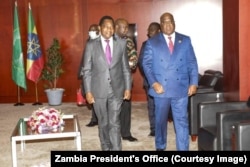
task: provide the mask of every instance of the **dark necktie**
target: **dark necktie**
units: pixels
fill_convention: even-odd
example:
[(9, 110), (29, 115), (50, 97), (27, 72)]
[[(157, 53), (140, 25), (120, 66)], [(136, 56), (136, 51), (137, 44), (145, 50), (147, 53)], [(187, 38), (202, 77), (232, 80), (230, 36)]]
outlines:
[(107, 43), (106, 47), (106, 51), (105, 52), (107, 61), (109, 65), (110, 65), (112, 57), (111, 59), (111, 49), (109, 44), (109, 40), (105, 40), (106, 44)]
[(172, 54), (174, 47), (173, 41), (172, 41), (170, 36), (168, 37), (169, 41), (169, 46), (168, 46), (171, 54)]

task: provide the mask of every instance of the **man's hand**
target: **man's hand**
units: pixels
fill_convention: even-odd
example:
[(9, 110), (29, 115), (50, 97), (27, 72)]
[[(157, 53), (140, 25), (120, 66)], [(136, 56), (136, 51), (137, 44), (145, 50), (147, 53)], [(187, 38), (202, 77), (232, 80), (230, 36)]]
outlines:
[(93, 96), (91, 92), (87, 92), (89, 93), (86, 93), (86, 99), (89, 104), (91, 104), (95, 103), (94, 97)]
[(165, 92), (164, 91), (163, 87), (160, 83), (157, 82), (153, 83), (152, 88), (153, 86), (153, 88), (157, 94), (161, 94)]
[(123, 99), (125, 100), (129, 100), (131, 97), (131, 91), (129, 90), (125, 90), (124, 92), (124, 96)]
[(196, 94), (197, 90), (197, 86), (195, 85), (190, 85), (188, 91), (188, 96), (192, 96), (192, 95)]

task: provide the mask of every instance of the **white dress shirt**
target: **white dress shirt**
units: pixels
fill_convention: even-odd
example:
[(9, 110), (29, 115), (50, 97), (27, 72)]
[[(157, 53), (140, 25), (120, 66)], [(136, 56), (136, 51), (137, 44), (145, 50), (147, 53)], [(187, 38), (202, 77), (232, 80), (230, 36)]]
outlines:
[[(113, 57), (113, 37), (112, 37), (108, 39), (109, 41), (109, 43), (111, 51), (111, 57)], [(101, 36), (101, 41), (104, 52), (105, 54), (107, 42), (105, 41), (106, 39)]]

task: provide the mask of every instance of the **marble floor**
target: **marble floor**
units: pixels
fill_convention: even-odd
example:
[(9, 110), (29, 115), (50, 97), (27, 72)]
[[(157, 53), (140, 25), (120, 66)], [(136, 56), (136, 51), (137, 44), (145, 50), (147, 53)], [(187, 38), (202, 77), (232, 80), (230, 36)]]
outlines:
[[(49, 105), (45, 103), (42, 105), (36, 106), (29, 103), (25, 104), (22, 106), (14, 106), (13, 104), (5, 103), (0, 105), (0, 115), (1, 113), (0, 122), (0, 153), (5, 156), (0, 156), (1, 166), (7, 167), (12, 165), (11, 146), (11, 142), (10, 137), (13, 130), (19, 118), (25, 117), (29, 117), (33, 111), (39, 108), (45, 106)], [(43, 167), (50, 166), (50, 150), (75, 150), (74, 141), (70, 140), (52, 140), (50, 141), (35, 142), (33, 141), (26, 143), (24, 152), (21, 152), (20, 144), (17, 145), (17, 155), (18, 167)], [(146, 106), (146, 102), (132, 102), (132, 114), (131, 131), (132, 135), (139, 140), (136, 142), (122, 141), (122, 150), (133, 151), (131, 150), (140, 151), (155, 151), (154, 142), (154, 137), (149, 137), (149, 124)], [(96, 151), (100, 150), (100, 146), (99, 142), (97, 126), (93, 127), (86, 127), (85, 125), (89, 122), (91, 115), (91, 111), (88, 107), (84, 106), (79, 107), (74, 103), (64, 103), (59, 106), (53, 106), (54, 108), (59, 109), (65, 114), (76, 114), (78, 117), (82, 134), (82, 150), (90, 151), (92, 150)], [(173, 122), (169, 122), (168, 125), (167, 151), (172, 151), (176, 150), (175, 143), (175, 135), (173, 126)], [(197, 150), (197, 142), (192, 142), (190, 139), (190, 150)]]

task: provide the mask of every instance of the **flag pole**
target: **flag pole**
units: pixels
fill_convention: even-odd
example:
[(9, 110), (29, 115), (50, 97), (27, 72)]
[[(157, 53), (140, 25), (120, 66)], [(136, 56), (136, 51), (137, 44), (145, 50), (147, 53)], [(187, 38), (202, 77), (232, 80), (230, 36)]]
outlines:
[(20, 106), (24, 105), (24, 104), (20, 102), (20, 87), (24, 88), (26, 91), (27, 89), (25, 77), (24, 67), (23, 58), (22, 48), (20, 32), (18, 16), (17, 3), (17, 1), (15, 1), (14, 15), (13, 26), (13, 43), (12, 68), (12, 78), (16, 84), (17, 86), (17, 96), (18, 102), (13, 106)]
[(39, 78), (40, 75), (44, 65), (44, 61), (42, 55), (42, 53), (40, 45), (36, 28), (32, 14), (30, 1), (28, 4), (29, 9), (28, 14), (28, 32), (27, 51), (27, 57), (26, 70), (27, 78), (35, 83), (36, 102), (32, 104), (35, 105), (41, 105), (43, 104), (39, 102), (38, 98), (38, 94), (37, 85)]
[(20, 88), (21, 87), (17, 86), (18, 90), (17, 88), (17, 95), (18, 93), (17, 98), (18, 98), (18, 102), (13, 105), (16, 106), (23, 106), (24, 104), (20, 102)]
[(36, 98), (36, 102), (31, 105), (43, 105), (41, 104), (43, 103), (39, 102), (38, 97), (37, 84), (37, 82), (35, 82), (35, 86)]

